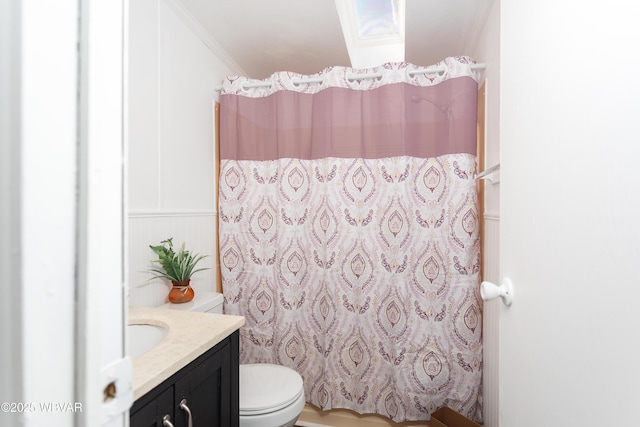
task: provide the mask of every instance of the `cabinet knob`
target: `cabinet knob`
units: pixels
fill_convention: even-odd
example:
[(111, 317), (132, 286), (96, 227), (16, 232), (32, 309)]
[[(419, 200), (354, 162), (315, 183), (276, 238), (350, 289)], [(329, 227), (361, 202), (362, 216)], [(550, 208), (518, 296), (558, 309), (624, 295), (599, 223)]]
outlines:
[(187, 401), (186, 399), (182, 399), (179, 406), (181, 410), (182, 410), (187, 413), (188, 417), (188, 427), (193, 427), (192, 415), (190, 410), (188, 406), (187, 405)]
[(163, 417), (163, 427), (174, 427), (170, 420), (170, 414), (169, 416), (168, 414)]

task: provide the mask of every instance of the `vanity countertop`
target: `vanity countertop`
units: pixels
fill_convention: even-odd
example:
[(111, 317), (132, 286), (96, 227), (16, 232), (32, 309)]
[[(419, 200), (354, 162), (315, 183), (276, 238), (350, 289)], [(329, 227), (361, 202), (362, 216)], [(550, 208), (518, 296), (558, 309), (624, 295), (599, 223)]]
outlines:
[(133, 360), (133, 388), (134, 400), (138, 399), (202, 354), (240, 328), (244, 323), (244, 317), (209, 313), (189, 312), (175, 310), (144, 307), (129, 307), (129, 324), (147, 324), (165, 327), (168, 331), (167, 335), (156, 347)]

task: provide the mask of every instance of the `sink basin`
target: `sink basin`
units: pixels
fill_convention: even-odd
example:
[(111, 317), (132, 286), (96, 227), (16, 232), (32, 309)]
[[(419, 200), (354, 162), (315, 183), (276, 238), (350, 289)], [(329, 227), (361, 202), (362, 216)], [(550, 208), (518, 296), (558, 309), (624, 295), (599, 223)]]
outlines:
[(134, 324), (128, 326), (129, 354), (133, 360), (134, 359), (151, 350), (161, 342), (168, 333), (168, 329), (160, 326), (145, 324)]

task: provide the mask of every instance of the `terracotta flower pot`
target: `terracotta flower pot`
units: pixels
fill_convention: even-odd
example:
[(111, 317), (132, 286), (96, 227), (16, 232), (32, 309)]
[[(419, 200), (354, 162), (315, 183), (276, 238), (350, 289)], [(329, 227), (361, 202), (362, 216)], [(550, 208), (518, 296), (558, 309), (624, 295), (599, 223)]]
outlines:
[(168, 300), (172, 303), (185, 303), (191, 301), (194, 297), (194, 291), (190, 285), (190, 280), (180, 282), (172, 281), (172, 288), (168, 296)]

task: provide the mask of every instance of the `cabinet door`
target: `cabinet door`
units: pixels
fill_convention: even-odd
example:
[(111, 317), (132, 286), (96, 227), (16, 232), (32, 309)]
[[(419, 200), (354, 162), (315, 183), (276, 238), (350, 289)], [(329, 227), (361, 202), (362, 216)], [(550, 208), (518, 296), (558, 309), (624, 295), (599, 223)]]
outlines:
[[(231, 421), (231, 396), (230, 392), (231, 370), (231, 346), (228, 339), (206, 358), (190, 368), (188, 374), (178, 380), (175, 385), (174, 403), (176, 414), (175, 427), (188, 426), (188, 411), (192, 417), (194, 426), (215, 426), (226, 427), (237, 425), (237, 421)], [(183, 401), (188, 409), (180, 408)]]
[(169, 387), (154, 399), (145, 404), (141, 407), (137, 409), (133, 406), (132, 410), (136, 410), (130, 414), (130, 427), (162, 427), (164, 415), (169, 415), (172, 423), (174, 422), (174, 410), (173, 403), (174, 391), (173, 387)]

